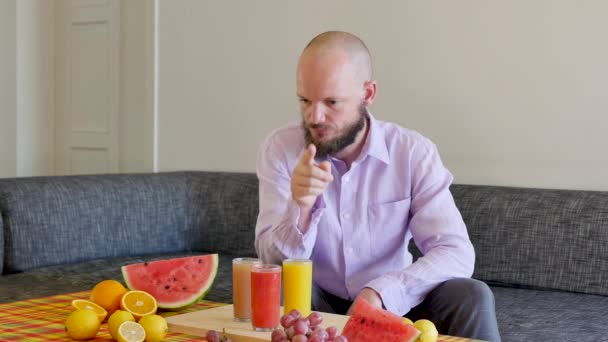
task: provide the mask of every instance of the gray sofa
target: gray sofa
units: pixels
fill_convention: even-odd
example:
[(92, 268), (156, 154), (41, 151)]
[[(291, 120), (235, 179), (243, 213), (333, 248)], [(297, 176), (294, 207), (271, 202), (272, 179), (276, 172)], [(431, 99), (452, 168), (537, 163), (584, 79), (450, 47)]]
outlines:
[[(119, 265), (168, 257), (204, 253), (220, 253), (220, 266), (217, 278), (206, 300), (231, 302), (231, 258), (238, 256), (254, 256), (254, 229), (258, 208), (257, 179), (252, 173), (174, 172), (172, 173), (75, 176), (0, 179), (0, 303), (89, 289), (101, 279), (112, 278), (122, 281)], [(608, 341), (608, 192), (567, 191), (464, 185), (452, 185), (452, 193), (468, 227), (477, 255), (474, 277), (490, 284), (495, 296), (502, 341)]]

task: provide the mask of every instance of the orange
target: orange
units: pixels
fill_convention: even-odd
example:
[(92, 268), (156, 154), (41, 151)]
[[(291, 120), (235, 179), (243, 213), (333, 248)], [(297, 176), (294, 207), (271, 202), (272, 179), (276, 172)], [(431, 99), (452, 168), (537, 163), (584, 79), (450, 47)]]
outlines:
[(148, 315), (156, 313), (157, 309), (157, 303), (155, 298), (151, 295), (145, 291), (133, 290), (134, 291), (129, 291), (123, 295), (120, 304), (121, 309), (130, 312), (138, 320), (142, 317)]
[(111, 315), (115, 310), (119, 308), (121, 299), (123, 295), (127, 292), (127, 289), (119, 282), (115, 280), (104, 280), (97, 284), (93, 289), (91, 293), (90, 300), (95, 303), (102, 307), (107, 311), (108, 315)]
[(104, 322), (103, 321), (107, 315), (107, 311), (102, 307), (91, 301), (82, 299), (76, 299), (71, 302), (71, 304), (72, 308), (76, 310), (77, 309), (86, 309), (94, 311), (99, 319), (100, 322)]

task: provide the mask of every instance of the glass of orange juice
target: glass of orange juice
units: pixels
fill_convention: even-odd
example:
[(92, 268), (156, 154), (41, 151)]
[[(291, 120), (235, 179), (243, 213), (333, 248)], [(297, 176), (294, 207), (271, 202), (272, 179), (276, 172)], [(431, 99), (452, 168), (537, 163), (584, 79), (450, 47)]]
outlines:
[(283, 278), (284, 312), (288, 313), (293, 309), (297, 309), (305, 317), (309, 315), (311, 310), (312, 275), (312, 261), (305, 259), (287, 259), (283, 261)]
[(251, 303), (251, 269), (252, 265), (262, 263), (260, 259), (254, 258), (235, 258), (232, 262), (233, 284), (233, 306), (234, 320), (241, 322), (250, 322), (252, 314)]

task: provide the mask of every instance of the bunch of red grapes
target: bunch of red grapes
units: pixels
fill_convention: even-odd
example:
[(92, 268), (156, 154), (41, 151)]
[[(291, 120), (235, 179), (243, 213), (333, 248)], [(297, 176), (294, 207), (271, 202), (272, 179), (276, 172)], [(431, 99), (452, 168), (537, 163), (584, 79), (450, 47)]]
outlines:
[(307, 317), (303, 317), (299, 311), (294, 309), (288, 314), (282, 316), (280, 322), (283, 329), (278, 329), (273, 331), (271, 337), (271, 342), (325, 342), (329, 341), (336, 342), (346, 342), (349, 340), (344, 336), (338, 335), (338, 329), (332, 326), (325, 329), (321, 327), (323, 320), (322, 315), (318, 312), (313, 312)]
[(209, 342), (232, 342), (230, 338), (214, 330), (208, 330), (206, 336), (206, 340)]

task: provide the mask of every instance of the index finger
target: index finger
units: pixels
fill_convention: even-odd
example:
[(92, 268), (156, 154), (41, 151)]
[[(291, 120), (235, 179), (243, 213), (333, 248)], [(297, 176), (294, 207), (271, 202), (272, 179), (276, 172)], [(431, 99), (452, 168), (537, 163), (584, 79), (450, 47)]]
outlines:
[(301, 157), (300, 162), (307, 165), (313, 165), (314, 163), (314, 159), (316, 152), (316, 146), (313, 144), (309, 144), (306, 149), (303, 153)]

